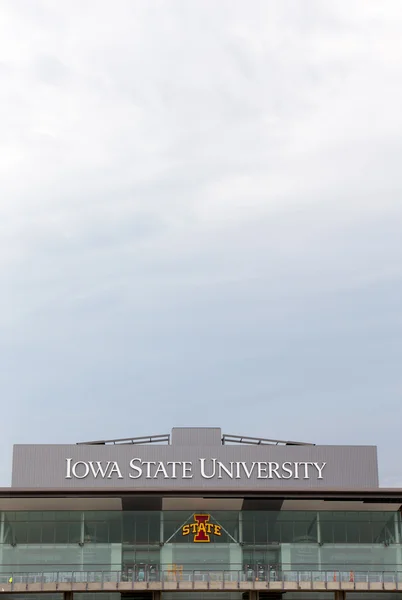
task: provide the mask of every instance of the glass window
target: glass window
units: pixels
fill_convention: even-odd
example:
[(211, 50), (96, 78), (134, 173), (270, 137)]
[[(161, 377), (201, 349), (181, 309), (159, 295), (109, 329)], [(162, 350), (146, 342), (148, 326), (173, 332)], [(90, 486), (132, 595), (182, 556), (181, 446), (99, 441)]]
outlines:
[[(55, 525), (55, 543), (59, 543), (66, 544), (70, 542), (70, 540), (69, 531), (70, 527), (68, 523), (60, 522), (56, 522)], [(80, 540), (77, 540), (77, 544), (78, 542)]]
[(243, 541), (250, 544), (254, 543), (255, 536), (254, 531), (254, 517), (249, 513), (244, 513), (242, 522), (243, 534)]
[(53, 521), (51, 522), (45, 522), (41, 523), (42, 531), (42, 543), (54, 543), (55, 541), (55, 522)]

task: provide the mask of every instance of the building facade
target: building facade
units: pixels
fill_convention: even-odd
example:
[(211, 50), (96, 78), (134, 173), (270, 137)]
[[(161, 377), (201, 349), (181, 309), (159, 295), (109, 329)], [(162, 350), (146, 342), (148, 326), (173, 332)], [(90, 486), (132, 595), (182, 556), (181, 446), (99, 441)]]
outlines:
[(402, 593), (401, 511), (402, 490), (379, 488), (376, 447), (356, 446), (316, 446), (311, 444), (223, 435), (219, 428), (175, 428), (170, 435), (53, 446), (14, 446), (11, 488), (0, 490), (0, 591), (17, 597), (48, 592), (56, 598), (62, 593), (124, 595), (164, 595), (167, 600), (189, 595), (196, 600), (200, 595), (235, 600), (254, 594), (298, 596), (313, 594), (319, 599), (345, 593), (384, 596)]

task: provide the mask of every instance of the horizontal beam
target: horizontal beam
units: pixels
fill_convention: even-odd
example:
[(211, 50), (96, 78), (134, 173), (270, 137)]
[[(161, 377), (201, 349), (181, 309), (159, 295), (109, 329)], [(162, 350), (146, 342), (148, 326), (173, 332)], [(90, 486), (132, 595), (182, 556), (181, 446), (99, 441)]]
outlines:
[(234, 591), (240, 590), (244, 592), (252, 590), (278, 592), (292, 591), (297, 592), (347, 591), (372, 592), (386, 591), (391, 592), (402, 591), (402, 583), (394, 584), (358, 584), (354, 585), (345, 583), (333, 584), (313, 583), (279, 582), (263, 583), (257, 581), (253, 587), (248, 583), (218, 582), (214, 581), (208, 582), (171, 582), (160, 583), (156, 582), (142, 583), (112, 582), (106, 581), (102, 583), (66, 583), (52, 584), (46, 583), (42, 584), (0, 584), (0, 593), (28, 593), (36, 594), (41, 593), (74, 592), (134, 591), (138, 592), (146, 590), (151, 591)]
[(179, 490), (158, 488), (150, 489), (146, 487), (124, 488), (112, 488), (108, 489), (91, 487), (79, 489), (73, 488), (18, 488), (14, 487), (0, 488), (0, 498), (92, 498), (161, 497), (165, 498), (174, 497), (189, 498), (193, 497), (214, 498), (220, 497), (225, 498), (239, 498), (258, 497), (282, 499), (316, 500), (357, 501), (371, 503), (402, 503), (402, 488), (343, 489), (322, 487), (318, 489), (278, 488), (254, 489), (250, 487), (231, 489), (223, 487), (215, 488), (211, 485), (208, 489), (202, 488), (196, 488), (189, 490)]

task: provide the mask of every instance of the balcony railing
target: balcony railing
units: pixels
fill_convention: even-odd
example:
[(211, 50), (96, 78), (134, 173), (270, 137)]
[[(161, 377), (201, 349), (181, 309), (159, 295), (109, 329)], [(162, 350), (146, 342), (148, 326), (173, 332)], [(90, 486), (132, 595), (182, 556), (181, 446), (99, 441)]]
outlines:
[(284, 570), (262, 569), (257, 572), (248, 573), (242, 570), (181, 570), (176, 572), (165, 570), (152, 572), (141, 569), (131, 573), (123, 571), (71, 571), (7, 572), (0, 573), (0, 592), (25, 591), (29, 592), (66, 590), (86, 591), (144, 589), (187, 590), (191, 589), (202, 590), (268, 589), (279, 590), (363, 590), (402, 590), (402, 571), (354, 571), (332, 570), (328, 571)]

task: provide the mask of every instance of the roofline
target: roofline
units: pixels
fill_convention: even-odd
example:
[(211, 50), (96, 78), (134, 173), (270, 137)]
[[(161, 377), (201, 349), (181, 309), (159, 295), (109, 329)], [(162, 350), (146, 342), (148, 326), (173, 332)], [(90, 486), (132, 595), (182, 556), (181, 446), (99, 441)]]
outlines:
[[(161, 434), (157, 435), (113, 439), (78, 442), (77, 445), (146, 445), (150, 444), (171, 445), (171, 434)], [(280, 445), (303, 446), (316, 446), (310, 442), (305, 442), (254, 437), (246, 436), (242, 436), (231, 434), (221, 434), (221, 445), (233, 444), (262, 445)], [(183, 429), (198, 429), (197, 427)], [(216, 429), (214, 428), (202, 428), (205, 429)]]
[(290, 488), (286, 489), (280, 488), (271, 488), (267, 490), (253, 489), (249, 487), (232, 489), (218, 488), (184, 490), (180, 489), (173, 489), (167, 490), (163, 488), (134, 488), (107, 489), (103, 488), (82, 488), (78, 489), (70, 488), (10, 488), (0, 488), (0, 498), (104, 498), (120, 498), (141, 496), (152, 497), (156, 496), (171, 497), (192, 497), (215, 498), (257, 497), (289, 499), (321, 499), (366, 501), (391, 501), (402, 504), (402, 488), (385, 488), (343, 489), (337, 488), (305, 489)]

